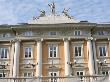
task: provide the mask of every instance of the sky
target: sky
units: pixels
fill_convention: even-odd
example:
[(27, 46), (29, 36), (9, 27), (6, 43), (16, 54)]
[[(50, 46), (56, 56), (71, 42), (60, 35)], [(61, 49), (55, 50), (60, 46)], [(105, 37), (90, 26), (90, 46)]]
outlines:
[[(68, 12), (70, 16), (73, 16), (76, 20), (83, 21), (88, 20), (90, 22), (98, 22), (96, 23), (103, 22), (110, 22), (110, 0), (54, 0), (55, 2), (56, 6), (56, 12), (57, 14), (61, 14), (61, 12), (62, 12), (64, 8), (69, 9), (69, 12)], [(44, 10), (48, 13), (49, 11), (48, 4), (52, 2), (53, 0), (4, 0), (0, 0), (0, 24), (10, 24), (25, 23), (32, 19), (34, 15), (35, 16), (39, 16), (39, 10)]]

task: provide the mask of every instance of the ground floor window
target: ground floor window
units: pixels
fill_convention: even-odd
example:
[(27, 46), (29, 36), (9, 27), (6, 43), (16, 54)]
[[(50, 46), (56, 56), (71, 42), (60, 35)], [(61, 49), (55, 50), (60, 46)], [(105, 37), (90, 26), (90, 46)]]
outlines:
[(50, 80), (50, 82), (59, 82), (56, 80), (58, 79), (54, 77), (58, 76), (58, 73), (56, 72), (49, 72)]
[(77, 70), (76, 75), (81, 77), (80, 78), (82, 81), (84, 78), (80, 76), (83, 76), (84, 74), (84, 72), (82, 71), (78, 71)]

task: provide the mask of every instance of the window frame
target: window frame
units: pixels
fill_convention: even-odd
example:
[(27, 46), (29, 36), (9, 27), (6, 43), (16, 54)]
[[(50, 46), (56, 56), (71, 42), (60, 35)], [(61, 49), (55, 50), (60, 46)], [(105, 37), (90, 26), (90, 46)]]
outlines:
[(33, 32), (31, 31), (25, 31), (24, 34), (24, 36), (33, 36)]
[[(76, 71), (76, 74), (77, 76), (81, 76), (85, 75), (84, 74), (84, 71)], [(77, 73), (79, 73), (79, 75), (77, 75)], [(83, 74), (83, 75), (81, 75), (82, 72)]]
[[(52, 72), (49, 72), (49, 76), (51, 77), (49, 81), (50, 82), (59, 82), (57, 78), (56, 80), (54, 79), (53, 81), (53, 77), (55, 77), (59, 76), (59, 72), (57, 72), (53, 71), (54, 72), (50, 71)], [(55, 76), (53, 76), (53, 73), (57, 75)], [(51, 74), (52, 74), (52, 75), (51, 76)]]
[[(48, 57), (51, 58), (57, 58), (58, 56), (58, 44), (49, 44), (48, 47)], [(56, 53), (56, 56), (54, 56), (55, 54), (53, 53)], [(52, 50), (49, 48), (52, 47)], [(52, 51), (52, 55), (51, 57), (51, 53)], [(56, 48), (55, 50), (53, 49)]]
[[(83, 44), (78, 43), (80, 44), (73, 44), (73, 57), (78, 58), (83, 57)], [(81, 47), (81, 56), (78, 55), (77, 57), (75, 54), (75, 47)]]
[[(48, 35), (53, 36), (57, 35), (57, 32), (55, 31), (50, 31), (48, 34)], [(54, 33), (55, 33), (55, 34), (54, 35)]]
[[(85, 72), (83, 71), (76, 71), (76, 77), (77, 76), (83, 76), (85, 75)], [(83, 81), (85, 79), (83, 77), (79, 79)], [(84, 74), (82, 75), (81, 74), (82, 72)], [(79, 74), (80, 75), (77, 75), (78, 72)]]
[(82, 34), (81, 30), (75, 30), (74, 33), (75, 36), (80, 36)]
[[(102, 74), (105, 75), (107, 75), (105, 76), (109, 75), (109, 73), (106, 69), (106, 71), (102, 71)], [(103, 74), (103, 73), (104, 73), (105, 74)]]
[[(107, 57), (107, 46), (106, 45), (100, 45), (98, 46), (98, 55), (99, 57)], [(102, 49), (105, 48), (105, 50), (102, 51), (105, 51), (105, 55), (103, 55), (101, 56), (101, 54), (100, 54), (100, 49), (99, 48), (101, 48), (102, 47)], [(104, 52), (103, 53), (104, 53)]]
[(105, 31), (98, 31), (97, 34), (100, 35), (107, 35), (107, 32)]
[(3, 73), (0, 73), (1, 76), (2, 74), (1, 78), (2, 77), (6, 77), (6, 73), (4, 73), (4, 76), (3, 75)]
[[(1, 47), (0, 50), (0, 58), (3, 59), (8, 59), (9, 57), (9, 47)], [(2, 48), (3, 50), (4, 48), (3, 53), (6, 53), (5, 49), (6, 51), (7, 49), (7, 54), (3, 54), (2, 53)], [(1, 56), (3, 55), (3, 57)]]
[(9, 33), (3, 33), (2, 36), (3, 38), (7, 38), (11, 36), (11, 34)]
[[(24, 50), (23, 48), (24, 53), (22, 54), (24, 54), (24, 58), (28, 58), (33, 58), (33, 50), (32, 46), (24, 46)], [(28, 55), (27, 57), (26, 57), (25, 53), (25, 49), (28, 48), (28, 53), (27, 51)], [(31, 57), (29, 57), (29, 48), (31, 48)]]
[[(23, 75), (24, 77), (32, 77), (33, 73), (34, 72), (24, 72)], [(25, 75), (26, 73), (26, 76)], [(30, 73), (30, 76), (29, 75)]]

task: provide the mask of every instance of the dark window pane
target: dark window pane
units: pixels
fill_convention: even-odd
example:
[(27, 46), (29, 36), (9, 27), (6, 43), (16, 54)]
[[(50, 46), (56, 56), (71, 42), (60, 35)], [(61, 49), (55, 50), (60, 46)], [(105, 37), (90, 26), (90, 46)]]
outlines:
[(78, 47), (79, 52), (79, 56), (81, 56), (81, 47)]
[(52, 51), (50, 51), (50, 57), (52, 57)]
[(80, 31), (78, 31), (78, 35), (80, 35)]
[(75, 49), (75, 56), (78, 56), (78, 50), (76, 46)]
[(54, 57), (56, 57), (56, 51), (54, 51)]
[(0, 77), (2, 77), (2, 74), (0, 74)]
[(103, 56), (102, 49), (102, 47), (99, 47), (100, 56)]
[(83, 72), (80, 72), (80, 75), (83, 75)]
[(106, 75), (108, 75), (108, 71), (107, 70)]
[(5, 49), (5, 58), (7, 58), (8, 49)]
[(77, 72), (78, 77), (79, 76), (79, 72)]
[(103, 49), (103, 56), (106, 56), (106, 51), (104, 46)]

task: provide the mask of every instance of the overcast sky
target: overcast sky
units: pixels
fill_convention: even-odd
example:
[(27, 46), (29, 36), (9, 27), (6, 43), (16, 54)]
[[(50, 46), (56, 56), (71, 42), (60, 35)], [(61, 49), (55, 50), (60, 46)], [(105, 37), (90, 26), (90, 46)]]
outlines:
[[(110, 22), (110, 0), (55, 0), (56, 7), (56, 11), (59, 15), (65, 7), (66, 9), (70, 8), (69, 13), (72, 16), (76, 19), (81, 21), (82, 20), (87, 20), (91, 22)], [(50, 3), (54, 0), (0, 0), (0, 24), (9, 24), (24, 23), (29, 21), (27, 20), (29, 20), (34, 16), (38, 16), (39, 14), (39, 9), (47, 10), (46, 11), (47, 13), (49, 9), (48, 8), (48, 3)]]

